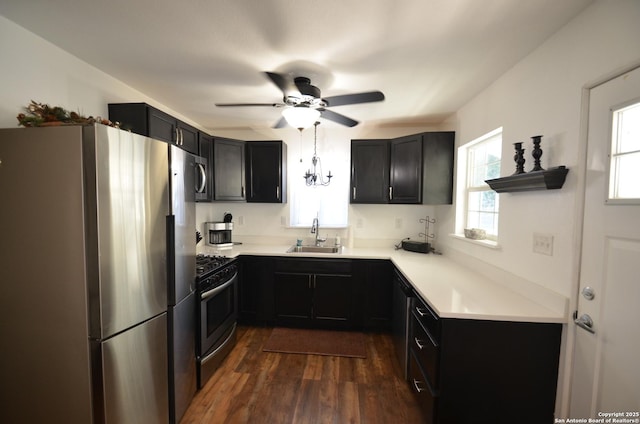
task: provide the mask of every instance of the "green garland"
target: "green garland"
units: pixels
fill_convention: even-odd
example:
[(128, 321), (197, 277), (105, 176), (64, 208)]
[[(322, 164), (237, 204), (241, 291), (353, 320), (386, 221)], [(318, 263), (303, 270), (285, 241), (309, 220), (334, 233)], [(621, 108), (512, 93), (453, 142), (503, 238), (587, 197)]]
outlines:
[(30, 104), (24, 108), (25, 113), (20, 113), (17, 117), (19, 124), (25, 127), (53, 126), (62, 125), (89, 125), (97, 123), (119, 128), (119, 122), (112, 122), (107, 119), (89, 117), (85, 117), (75, 112), (70, 112), (59, 106), (52, 107), (47, 104), (36, 102), (32, 100)]

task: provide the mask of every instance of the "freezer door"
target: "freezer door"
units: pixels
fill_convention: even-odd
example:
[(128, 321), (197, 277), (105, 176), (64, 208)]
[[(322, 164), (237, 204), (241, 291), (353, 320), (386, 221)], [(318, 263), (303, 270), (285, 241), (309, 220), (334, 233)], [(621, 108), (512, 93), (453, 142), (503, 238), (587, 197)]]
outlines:
[(88, 258), (89, 290), (93, 305), (100, 308), (92, 308), (91, 336), (101, 340), (166, 311), (167, 305), (166, 219), (169, 209), (168, 160), (167, 144), (128, 132), (105, 126), (98, 125), (87, 129), (95, 132), (94, 141), (89, 133), (84, 144), (86, 189), (89, 199), (87, 203), (89, 233), (87, 239), (89, 253)]
[(103, 408), (106, 424), (134, 423), (139, 424), (160, 424), (169, 422), (168, 396), (167, 349), (167, 314), (164, 313), (150, 320), (113, 337), (101, 343), (102, 369)]
[(174, 307), (170, 307), (168, 311), (169, 321), (169, 339), (172, 346), (169, 352), (170, 418), (172, 423), (178, 423), (186, 411), (197, 389), (196, 360), (195, 349), (196, 331), (195, 326), (196, 304), (196, 295), (194, 291)]
[(195, 288), (195, 274), (196, 270), (195, 261), (196, 250), (195, 197), (195, 156), (171, 144), (170, 148), (171, 176), (171, 212), (173, 224), (171, 239), (173, 239), (173, 263), (174, 267), (169, 282), (168, 305), (175, 305), (188, 296)]

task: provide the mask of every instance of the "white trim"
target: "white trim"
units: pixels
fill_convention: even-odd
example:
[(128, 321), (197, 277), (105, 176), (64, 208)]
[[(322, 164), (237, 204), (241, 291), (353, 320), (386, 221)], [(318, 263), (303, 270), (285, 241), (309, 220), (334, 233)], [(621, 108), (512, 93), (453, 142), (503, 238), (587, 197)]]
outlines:
[(448, 235), (459, 240), (463, 240), (466, 242), (484, 247), (492, 249), (501, 250), (501, 245), (496, 241), (488, 239), (480, 240), (466, 238), (464, 235), (452, 233)]

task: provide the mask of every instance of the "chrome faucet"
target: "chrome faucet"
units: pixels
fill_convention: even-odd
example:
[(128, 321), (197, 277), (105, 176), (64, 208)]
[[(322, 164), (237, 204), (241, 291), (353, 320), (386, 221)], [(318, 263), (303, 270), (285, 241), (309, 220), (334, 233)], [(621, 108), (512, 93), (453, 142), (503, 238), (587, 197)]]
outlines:
[(320, 238), (319, 235), (319, 221), (317, 215), (313, 220), (313, 221), (310, 233), (315, 235), (315, 245), (318, 246), (326, 241), (326, 238)]

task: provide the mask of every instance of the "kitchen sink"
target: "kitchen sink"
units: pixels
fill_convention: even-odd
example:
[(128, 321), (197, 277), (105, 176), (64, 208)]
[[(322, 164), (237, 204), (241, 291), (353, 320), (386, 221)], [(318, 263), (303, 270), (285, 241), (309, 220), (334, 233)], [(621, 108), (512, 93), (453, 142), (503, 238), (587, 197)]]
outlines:
[(333, 254), (341, 252), (341, 248), (336, 246), (313, 246), (305, 245), (301, 246), (293, 245), (287, 251), (287, 253), (324, 253)]

